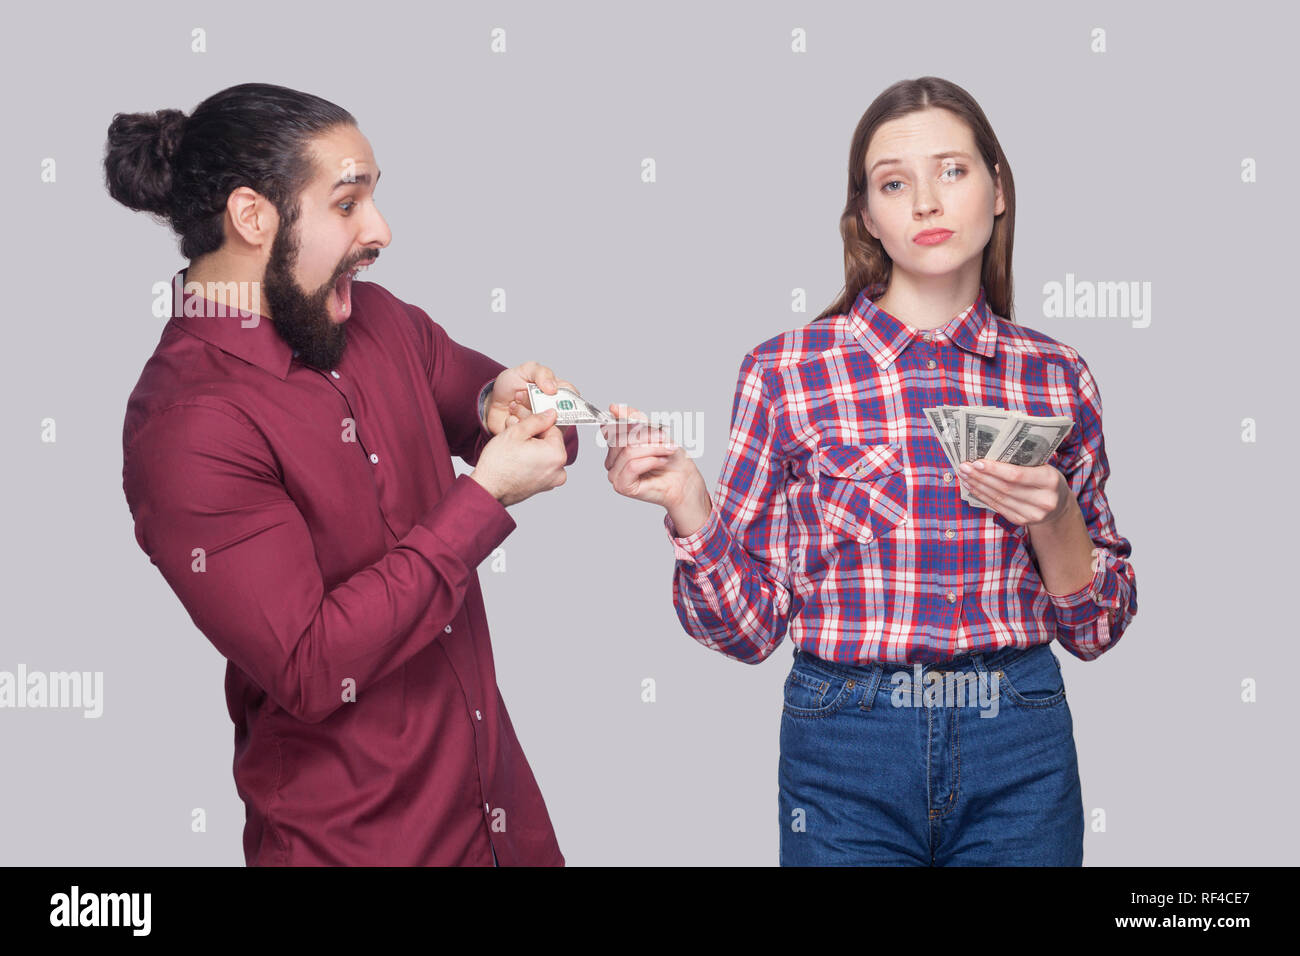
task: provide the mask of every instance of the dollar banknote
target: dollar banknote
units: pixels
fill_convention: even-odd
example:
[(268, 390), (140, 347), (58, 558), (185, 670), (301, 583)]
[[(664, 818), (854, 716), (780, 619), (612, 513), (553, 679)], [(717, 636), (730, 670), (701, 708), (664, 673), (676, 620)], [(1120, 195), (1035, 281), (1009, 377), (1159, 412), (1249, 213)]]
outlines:
[(555, 394), (548, 394), (542, 390), (540, 386), (530, 382), (527, 387), (531, 410), (536, 413), (554, 409), (557, 414), (555, 425), (564, 426), (594, 423), (598, 424), (613, 423), (617, 420), (611, 415), (589, 402), (567, 387), (558, 386)]
[[(650, 435), (658, 434), (658, 440), (672, 439), (671, 431), (646, 419), (622, 419), (616, 418), (588, 401), (567, 387), (558, 386), (556, 394), (550, 396), (534, 383), (527, 383), (531, 410), (539, 413), (553, 408), (557, 414), (556, 427), (583, 424), (595, 424), (612, 427), (604, 432), (608, 444), (621, 447), (634, 441), (655, 441)], [(646, 430), (658, 428), (657, 434)], [(647, 426), (638, 430), (637, 425)]]
[[(982, 458), (1034, 468), (1046, 462), (1069, 434), (1074, 422), (1067, 416), (1033, 416), (1017, 411), (985, 406), (944, 406), (922, 409), (954, 470), (960, 463)], [(990, 509), (962, 483), (960, 487), (962, 500), (978, 508)]]

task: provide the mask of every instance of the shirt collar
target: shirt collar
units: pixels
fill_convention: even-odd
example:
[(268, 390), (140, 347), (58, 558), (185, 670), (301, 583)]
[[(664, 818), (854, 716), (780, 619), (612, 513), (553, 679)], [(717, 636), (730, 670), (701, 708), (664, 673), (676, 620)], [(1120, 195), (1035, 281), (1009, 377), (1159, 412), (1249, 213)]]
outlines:
[[(850, 329), (882, 370), (888, 368), (914, 339), (925, 333), (913, 329), (889, 313), (877, 307), (873, 300), (886, 290), (885, 283), (874, 283), (867, 286), (860, 292), (851, 310), (849, 320)], [(997, 325), (988, 306), (985, 287), (981, 284), (974, 302), (956, 315), (944, 326), (931, 332), (932, 338), (940, 340), (945, 338), (969, 352), (988, 358), (996, 354)]]
[(173, 310), (171, 322), (187, 332), (232, 355), (267, 371), (282, 380), (286, 379), (295, 353), (277, 332), (269, 318), (259, 313), (239, 312), (237, 306), (224, 307), (196, 291), (185, 291), (186, 269), (182, 269), (172, 278)]

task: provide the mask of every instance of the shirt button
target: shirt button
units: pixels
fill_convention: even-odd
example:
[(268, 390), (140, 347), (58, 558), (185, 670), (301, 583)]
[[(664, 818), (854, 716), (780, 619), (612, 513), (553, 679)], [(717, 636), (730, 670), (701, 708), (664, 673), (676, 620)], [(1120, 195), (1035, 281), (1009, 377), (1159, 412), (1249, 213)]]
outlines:
[(370, 456), (370, 461), (373, 463), (378, 463), (378, 455), (373, 452)]
[(945, 536), (950, 539), (954, 536), (954, 529), (947, 529), (945, 532)]
[(452, 631), (452, 627), (449, 623), (449, 625), (445, 626), (444, 631), (446, 633), (451, 633)]
[(330, 374), (333, 378), (337, 379), (341, 378), (338, 372), (334, 370), (332, 370)]
[(476, 709), (475, 712), (476, 719), (481, 720), (482, 716), (481, 711), (480, 711)]
[(933, 369), (937, 367), (937, 362), (932, 359), (927, 361), (927, 366), (929, 369)]
[(950, 591), (946, 594), (946, 598), (949, 603), (955, 603), (956, 597), (954, 593)]
[(953, 479), (953, 474), (950, 472), (944, 472), (943, 478), (945, 482), (951, 482)]
[(932, 340), (932, 335), (929, 333), (925, 333), (922, 337), (924, 341), (929, 342)]

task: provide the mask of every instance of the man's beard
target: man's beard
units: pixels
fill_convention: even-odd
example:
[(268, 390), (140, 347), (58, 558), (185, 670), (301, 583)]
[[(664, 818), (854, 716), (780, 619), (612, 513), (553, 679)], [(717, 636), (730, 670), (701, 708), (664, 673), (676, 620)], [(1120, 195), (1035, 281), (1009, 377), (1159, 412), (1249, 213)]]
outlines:
[(347, 341), (347, 322), (335, 322), (328, 313), (328, 302), (334, 291), (335, 281), (347, 270), (341, 270), (321, 288), (309, 294), (304, 292), (293, 279), (292, 270), (298, 254), (298, 231), (295, 220), (281, 223), (274, 241), (266, 268), (261, 290), (270, 310), (272, 323), (280, 337), (298, 353), (297, 358), (306, 365), (323, 370), (334, 369), (339, 364)]

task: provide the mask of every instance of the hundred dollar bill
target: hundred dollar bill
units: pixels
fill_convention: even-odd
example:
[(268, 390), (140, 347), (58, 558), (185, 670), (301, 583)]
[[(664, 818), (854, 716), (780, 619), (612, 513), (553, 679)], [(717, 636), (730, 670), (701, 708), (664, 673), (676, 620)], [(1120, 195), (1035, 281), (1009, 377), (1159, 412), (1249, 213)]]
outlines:
[(1017, 413), (989, 453), (992, 460), (1030, 467), (1041, 465), (1054, 453), (1072, 429), (1073, 421), (1068, 416), (1052, 417), (1033, 417)]
[(956, 452), (956, 433), (955, 406), (937, 406), (939, 407), (924, 408), (923, 411), (938, 439), (941, 447), (949, 461), (955, 469), (957, 465)]
[(612, 426), (614, 432), (605, 434), (609, 444), (620, 447), (629, 443), (636, 425), (641, 424), (651, 428), (659, 428), (661, 437), (672, 439), (670, 431), (648, 419), (617, 419), (567, 388), (558, 385), (556, 395), (549, 395), (534, 383), (528, 383), (530, 407), (534, 413), (554, 408), (557, 414), (555, 426), (566, 426), (582, 424), (597, 424), (603, 426)]
[(986, 457), (998, 439), (1004, 427), (1012, 421), (1013, 412), (1003, 409), (990, 409), (962, 407), (957, 410), (958, 435), (960, 460), (964, 462)]
[(536, 383), (527, 383), (531, 410), (536, 413), (554, 409), (557, 414), (555, 425), (563, 426), (594, 423), (598, 424), (613, 423), (617, 420), (608, 413), (582, 398), (575, 392), (563, 386), (558, 386), (555, 395), (546, 394)]
[(956, 468), (963, 459), (959, 450), (961, 445), (957, 416), (959, 410), (970, 411), (974, 410), (996, 412), (1002, 410), (987, 406), (959, 406), (943, 405), (935, 407), (923, 409), (949, 462)]
[[(960, 461), (965, 462), (988, 457), (989, 452), (998, 441), (1004, 428), (1011, 423), (1014, 413), (1007, 410), (984, 407), (961, 407), (956, 412)], [(963, 500), (977, 508), (993, 510), (962, 483), (961, 496)]]

